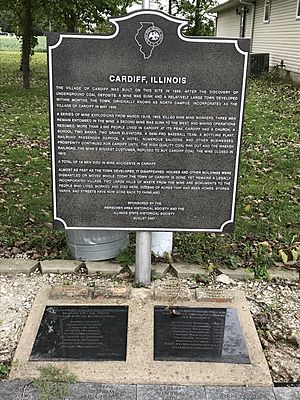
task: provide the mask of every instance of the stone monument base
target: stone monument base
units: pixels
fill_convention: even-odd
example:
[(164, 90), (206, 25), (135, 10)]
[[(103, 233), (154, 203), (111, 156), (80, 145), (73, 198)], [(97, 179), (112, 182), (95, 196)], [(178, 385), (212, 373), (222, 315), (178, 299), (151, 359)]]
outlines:
[[(89, 288), (77, 286), (63, 286), (52, 289), (46, 288), (40, 290), (34, 303), (15, 354), (16, 362), (10, 374), (11, 379), (30, 379), (39, 376), (39, 368), (51, 364), (59, 367), (66, 366), (70, 372), (74, 373), (79, 382), (93, 382), (111, 384), (137, 384), (215, 386), (271, 386), (272, 382), (270, 374), (244, 294), (238, 291), (215, 291), (203, 289), (183, 289), (176, 287), (158, 287), (153, 290), (146, 289), (110, 288)], [(45, 343), (49, 348), (46, 357), (37, 357), (33, 350), (35, 341), (42, 328), (41, 322), (46, 308), (52, 310), (64, 306), (66, 310), (73, 306), (83, 306), (94, 310), (98, 305), (104, 313), (115, 306), (128, 308), (128, 327), (127, 332), (122, 328), (115, 341), (127, 339), (126, 356), (114, 360), (109, 357), (103, 360), (87, 359), (71, 359), (66, 356), (51, 356), (51, 343), (45, 335)], [(70, 322), (63, 335), (63, 342), (67, 342), (74, 346), (78, 346), (78, 336), (83, 329), (76, 328), (77, 320)], [(93, 347), (96, 326), (94, 322), (89, 325), (93, 334), (90, 343), (86, 344), (89, 329), (85, 330), (82, 346)], [(106, 342), (104, 337), (102, 346), (111, 346), (111, 352), (114, 353), (114, 341)], [(84, 318), (85, 327), (90, 315)]]

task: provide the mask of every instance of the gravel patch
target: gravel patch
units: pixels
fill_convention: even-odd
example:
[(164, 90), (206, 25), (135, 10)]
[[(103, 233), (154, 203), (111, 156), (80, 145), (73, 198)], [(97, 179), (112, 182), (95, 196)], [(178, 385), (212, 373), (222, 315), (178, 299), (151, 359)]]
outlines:
[[(277, 279), (270, 281), (253, 281), (243, 282), (230, 280), (227, 284), (214, 281), (208, 284), (196, 282), (193, 278), (181, 279), (168, 276), (165, 278), (156, 280), (152, 285), (159, 286), (175, 280), (183, 288), (205, 287), (209, 289), (239, 289), (244, 291), (249, 301), (252, 315), (268, 362), (272, 377), (274, 382), (300, 383), (300, 311), (299, 307), (300, 299), (300, 283)], [(12, 359), (34, 299), (39, 289), (44, 286), (69, 285), (90, 285), (92, 281), (97, 286), (115, 287), (122, 286), (128, 286), (132, 284), (129, 274), (124, 273), (112, 278), (65, 274), (52, 274), (46, 275), (34, 274), (30, 276), (24, 274), (12, 275), (0, 275), (0, 363), (9, 364)]]

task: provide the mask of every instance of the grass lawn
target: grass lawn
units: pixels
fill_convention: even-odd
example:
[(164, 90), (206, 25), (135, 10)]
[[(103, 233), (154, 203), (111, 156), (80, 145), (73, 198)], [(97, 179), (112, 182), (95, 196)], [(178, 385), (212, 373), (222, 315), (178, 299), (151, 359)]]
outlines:
[[(267, 267), (276, 261), (300, 260), (300, 220), (299, 216), (300, 194), (300, 146), (299, 142), (300, 130), (300, 92), (286, 83), (278, 81), (271, 76), (249, 82), (241, 160), (239, 189), (238, 194), (236, 228), (235, 235), (175, 234), (174, 257), (211, 266), (225, 264), (235, 267), (240, 265), (261, 268)], [(42, 53), (35, 54), (32, 61), (32, 76), (31, 89), (27, 92), (22, 89), (21, 75), (18, 70), (19, 60), (19, 52), (1, 52), (0, 53), (0, 119), (1, 145), (0, 166), (1, 171), (0, 184), (0, 216), (1, 228), (0, 245), (3, 256), (19, 251), (26, 252), (29, 257), (66, 257), (66, 248), (63, 233), (51, 230), (51, 211), (49, 137), (47, 102), (47, 87), (46, 54)]]
[(46, 257), (50, 254), (55, 258), (65, 253), (63, 236), (61, 232), (53, 231), (50, 226), (51, 214), (49, 135), (48, 122), (46, 53), (38, 53), (33, 57), (32, 68), (32, 88), (28, 91), (22, 90), (22, 76), (18, 69), (19, 63), (19, 53), (7, 52), (0, 52), (1, 73), (0, 78), (0, 155), (1, 182), (0, 187), (0, 220), (1, 226), (0, 241), (4, 254), (6, 248), (10, 247), (17, 253), (18, 249), (29, 250), (29, 256)]

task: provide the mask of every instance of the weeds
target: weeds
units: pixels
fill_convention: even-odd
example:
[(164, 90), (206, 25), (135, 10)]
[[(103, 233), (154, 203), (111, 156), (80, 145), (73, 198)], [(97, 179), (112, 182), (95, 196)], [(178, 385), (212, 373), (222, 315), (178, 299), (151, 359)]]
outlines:
[(10, 367), (9, 366), (4, 364), (5, 363), (0, 363), (0, 380), (6, 378), (8, 375), (10, 371)]
[(120, 263), (123, 268), (126, 267), (128, 267), (134, 264), (135, 262), (135, 247), (131, 245), (131, 246), (128, 247), (122, 250), (120, 253), (115, 259), (118, 263)]
[(69, 372), (67, 368), (60, 369), (50, 364), (48, 366), (40, 368), (40, 376), (33, 380), (33, 384), (38, 390), (38, 400), (50, 400), (58, 398), (62, 399), (68, 395), (69, 389), (69, 384), (74, 383), (75, 381), (75, 376)]

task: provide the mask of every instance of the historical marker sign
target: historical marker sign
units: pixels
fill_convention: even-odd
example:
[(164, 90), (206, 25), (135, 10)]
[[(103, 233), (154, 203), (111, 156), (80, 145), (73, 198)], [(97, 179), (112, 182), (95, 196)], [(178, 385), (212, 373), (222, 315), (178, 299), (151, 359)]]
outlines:
[(45, 310), (37, 336), (34, 344), (30, 358), (31, 361), (60, 361), (67, 360), (72, 361), (76, 360), (81, 361), (126, 361), (127, 335), (128, 306), (47, 306)]
[(58, 34), (48, 34), (48, 45), (52, 151), (54, 220), (56, 227), (69, 229), (84, 228), (94, 229), (167, 230), (222, 232), (233, 230), (238, 173), (238, 169), (249, 46), (249, 40), (185, 37), (180, 33), (186, 22), (157, 11), (141, 11), (111, 20), (115, 27), (114, 34), (105, 36)]

